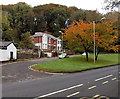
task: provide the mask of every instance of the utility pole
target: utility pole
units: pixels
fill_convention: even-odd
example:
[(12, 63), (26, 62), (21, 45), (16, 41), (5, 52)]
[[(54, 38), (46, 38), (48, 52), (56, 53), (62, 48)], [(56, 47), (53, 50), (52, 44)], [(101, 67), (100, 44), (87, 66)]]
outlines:
[(63, 32), (62, 31), (58, 31), (62, 34), (62, 54), (64, 52), (63, 49), (64, 51), (63, 46), (63, 40), (64, 40), (63, 36)]
[(95, 63), (95, 57), (96, 53), (95, 48), (96, 47), (95, 44), (95, 21), (93, 21), (93, 35), (94, 47), (94, 65)]
[[(96, 31), (95, 30), (95, 26), (96, 24), (94, 20), (93, 23), (93, 35), (94, 47), (94, 52), (93, 50), (94, 56), (94, 65), (96, 60), (95, 59), (97, 53), (96, 44), (95, 33)], [(105, 19), (107, 18), (105, 17), (104, 17), (99, 20), (100, 22)]]

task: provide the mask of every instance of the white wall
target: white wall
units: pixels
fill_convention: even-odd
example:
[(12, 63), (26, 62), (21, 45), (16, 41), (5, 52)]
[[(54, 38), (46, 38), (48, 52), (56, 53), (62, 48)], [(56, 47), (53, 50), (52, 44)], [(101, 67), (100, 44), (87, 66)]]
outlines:
[(9, 59), (10, 57), (10, 52), (13, 52), (13, 59), (17, 59), (17, 50), (13, 43), (11, 43), (7, 48), (9, 55)]
[(57, 39), (57, 51), (59, 46), (60, 49), (58, 50), (61, 51), (61, 46), (62, 48), (61, 42), (63, 42), (59, 39)]
[(48, 37), (45, 33), (42, 38), (42, 49), (48, 49)]
[(6, 61), (10, 60), (10, 52), (13, 52), (13, 58), (16, 59), (17, 59), (17, 50), (13, 43), (11, 43), (7, 48), (7, 50), (1, 49), (0, 50), (0, 61)]
[(9, 60), (8, 51), (6, 50), (0, 49), (0, 61), (5, 61)]

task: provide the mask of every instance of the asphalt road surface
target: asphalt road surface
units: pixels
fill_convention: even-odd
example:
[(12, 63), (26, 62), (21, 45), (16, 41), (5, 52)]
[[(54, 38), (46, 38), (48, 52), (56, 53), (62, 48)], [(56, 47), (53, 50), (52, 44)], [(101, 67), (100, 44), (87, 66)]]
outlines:
[(18, 62), (7, 64), (4, 65), (3, 63), (2, 70), (2, 82), (4, 83), (8, 83), (19, 82), (26, 81), (32, 79), (44, 78), (45, 77), (54, 76), (51, 74), (49, 74), (38, 72), (33, 71), (27, 68), (32, 65), (34, 65), (40, 63), (42, 63), (52, 61), (58, 59), (57, 57), (53, 58), (46, 58), (34, 60), (24, 61)]
[[(3, 97), (21, 97), (20, 99), (22, 99), (22, 97), (32, 97), (31, 99), (39, 99), (44, 97), (94, 97), (101, 96), (114, 97), (118, 97), (120, 91), (118, 91), (119, 89), (119, 84), (118, 86), (119, 80), (119, 74), (118, 67), (120, 66), (116, 65), (118, 66), (107, 67), (99, 69), (92, 70), (75, 73), (53, 76), (46, 78), (39, 79), (29, 80), (22, 82), (16, 82), (11, 84), (5, 83), (3, 85)], [(80, 98), (76, 98), (78, 99)]]
[[(28, 68), (29, 66), (41, 63), (52, 61), (59, 59), (58, 57), (54, 57), (52, 58), (47, 58), (32, 60), (17, 62), (12, 63), (8, 64), (3, 64), (2, 69), (2, 82), (5, 83), (21, 82), (26, 81), (32, 79), (36, 79), (48, 77), (53, 76), (53, 74), (48, 74), (40, 72), (36, 72), (29, 69)], [(79, 55), (71, 55), (70, 57), (81, 56)]]

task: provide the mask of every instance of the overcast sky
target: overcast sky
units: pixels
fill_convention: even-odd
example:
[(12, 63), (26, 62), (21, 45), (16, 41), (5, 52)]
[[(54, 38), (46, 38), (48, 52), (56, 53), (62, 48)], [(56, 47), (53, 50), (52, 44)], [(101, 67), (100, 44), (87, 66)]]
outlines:
[(0, 4), (6, 5), (9, 4), (15, 4), (19, 2), (25, 2), (33, 7), (34, 6), (46, 4), (53, 3), (58, 4), (65, 5), (69, 7), (70, 6), (77, 6), (75, 7), (89, 10), (96, 10), (96, 9), (101, 13), (105, 13), (104, 9), (103, 11), (102, 9), (104, 0), (0, 0)]

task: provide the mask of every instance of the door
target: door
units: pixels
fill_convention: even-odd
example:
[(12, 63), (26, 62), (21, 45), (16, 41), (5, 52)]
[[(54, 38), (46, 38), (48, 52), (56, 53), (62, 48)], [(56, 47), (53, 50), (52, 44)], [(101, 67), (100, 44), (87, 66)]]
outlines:
[(13, 52), (10, 52), (10, 60), (14, 59), (13, 58)]

